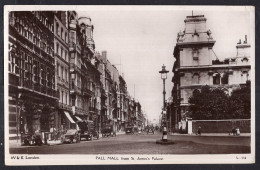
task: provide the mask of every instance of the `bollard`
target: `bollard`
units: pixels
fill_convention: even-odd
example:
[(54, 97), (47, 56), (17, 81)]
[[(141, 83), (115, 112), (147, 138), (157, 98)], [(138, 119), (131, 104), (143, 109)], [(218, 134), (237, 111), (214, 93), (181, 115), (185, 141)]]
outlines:
[(163, 129), (163, 132), (162, 141), (167, 141), (167, 130), (165, 126)]

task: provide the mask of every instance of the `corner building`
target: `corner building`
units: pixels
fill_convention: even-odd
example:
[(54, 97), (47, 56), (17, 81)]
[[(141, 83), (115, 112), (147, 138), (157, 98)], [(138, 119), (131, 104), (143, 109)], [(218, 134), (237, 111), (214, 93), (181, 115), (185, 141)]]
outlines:
[(172, 91), (173, 102), (172, 117), (173, 127), (176, 131), (178, 128), (178, 123), (183, 119), (185, 119), (185, 114), (188, 113), (188, 107), (189, 105), (188, 100), (195, 90), (200, 90), (202, 86), (208, 85), (213, 88), (221, 88), (231, 95), (231, 91), (245, 84), (247, 80), (250, 80), (250, 72), (251, 68), (250, 61), (250, 45), (247, 41), (247, 36), (243, 42), (238, 42), (237, 47), (237, 56), (228, 58), (222, 61), (218, 59), (213, 50), (213, 47), (215, 43), (210, 30), (206, 28), (206, 18), (202, 15), (197, 15), (195, 16), (187, 16), (185, 20), (185, 30), (177, 34), (177, 43), (174, 49), (174, 56), (176, 60), (173, 66), (174, 77), (171, 79), (174, 84)]

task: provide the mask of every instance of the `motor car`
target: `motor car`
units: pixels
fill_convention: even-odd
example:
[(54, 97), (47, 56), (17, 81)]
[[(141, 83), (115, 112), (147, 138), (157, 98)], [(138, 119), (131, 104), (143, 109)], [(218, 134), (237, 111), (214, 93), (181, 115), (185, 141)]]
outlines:
[(154, 134), (154, 128), (152, 126), (148, 126), (147, 129), (147, 134), (150, 133)]
[(125, 130), (126, 134), (134, 134), (134, 127), (132, 126), (127, 126)]
[(79, 131), (80, 136), (80, 140), (87, 140), (91, 141), (94, 139), (92, 138), (99, 139), (99, 134), (95, 126), (93, 121), (80, 121), (82, 122), (77, 122), (79, 126), (80, 130)]
[(112, 125), (108, 124), (104, 124), (102, 130), (101, 129), (102, 137), (111, 137), (109, 136), (114, 137), (116, 136), (116, 132), (114, 130)]
[(80, 141), (80, 136), (78, 130), (74, 129), (71, 129), (69, 130), (62, 136), (61, 141), (63, 143), (79, 143)]

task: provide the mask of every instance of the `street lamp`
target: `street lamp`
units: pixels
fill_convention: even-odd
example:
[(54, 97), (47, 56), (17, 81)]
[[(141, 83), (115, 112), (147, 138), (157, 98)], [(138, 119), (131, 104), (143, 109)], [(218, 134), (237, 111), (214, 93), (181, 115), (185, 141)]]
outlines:
[(165, 91), (165, 81), (167, 78), (167, 74), (169, 71), (164, 68), (167, 67), (163, 65), (162, 68), (162, 70), (158, 72), (161, 73), (161, 78), (163, 81), (163, 106), (162, 111), (163, 109), (162, 115), (163, 113), (162, 117), (163, 123), (163, 132), (162, 141), (167, 141), (167, 134), (166, 119), (166, 109), (165, 96), (166, 92)]

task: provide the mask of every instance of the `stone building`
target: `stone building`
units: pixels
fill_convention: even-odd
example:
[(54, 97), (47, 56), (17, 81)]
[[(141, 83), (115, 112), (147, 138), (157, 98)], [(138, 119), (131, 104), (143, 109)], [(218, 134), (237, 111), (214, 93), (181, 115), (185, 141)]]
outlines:
[(30, 11), (14, 11), (9, 13), (9, 18), (8, 53), (9, 94), (9, 129), (10, 139), (20, 138), (21, 134), (28, 133), (34, 134), (33, 133), (38, 130), (43, 132), (48, 131), (51, 126), (54, 125), (54, 117), (58, 100), (58, 95), (55, 86), (55, 59), (53, 54), (54, 52), (54, 12)]
[[(68, 45), (69, 41), (68, 32), (68, 25), (66, 21), (67, 19), (67, 12), (63, 11), (63, 12), (59, 11), (55, 12), (54, 21), (54, 52), (56, 69), (55, 74), (56, 72), (56, 88), (59, 94), (59, 101), (58, 110), (56, 114), (55, 115), (55, 128), (58, 129), (69, 129), (73, 127), (73, 123), (75, 124), (73, 120), (72, 118), (71, 120), (70, 114), (72, 114), (72, 110), (70, 100), (70, 88), (69, 84), (70, 78), (69, 73), (70, 75), (69, 62), (69, 50)], [(69, 119), (66, 117), (69, 116)]]
[(250, 72), (251, 68), (250, 61), (250, 46), (246, 36), (244, 42), (239, 41), (236, 47), (237, 49), (237, 55), (226, 59), (222, 61), (218, 59), (213, 50), (213, 48), (215, 41), (211, 35), (211, 31), (206, 28), (206, 18), (202, 15), (198, 15), (194, 16), (187, 16), (185, 20), (185, 30), (178, 33), (177, 38), (177, 42), (173, 52), (175, 60), (173, 68), (174, 77), (171, 79), (174, 84), (172, 91), (173, 102), (172, 117), (173, 127), (178, 130), (178, 124), (188, 111), (189, 102), (188, 101), (189, 98), (195, 90), (200, 90), (201, 86), (207, 85), (213, 88), (221, 88), (230, 94), (233, 89), (237, 88), (241, 85), (246, 83), (247, 80), (250, 80)]
[[(118, 69), (107, 60), (107, 52), (103, 51), (101, 55), (95, 52), (95, 46), (93, 35), (94, 26), (92, 25), (90, 17), (78, 17), (77, 11), (51, 11), (47, 12), (39, 11), (27, 11), (19, 12), (9, 12), (8, 58), (9, 94), (9, 129), (10, 139), (19, 139), (23, 133), (28, 133), (33, 134), (37, 131), (44, 132), (49, 132), (51, 127), (55, 127), (57, 130), (72, 129), (79, 129), (78, 121), (93, 121), (99, 133), (104, 123), (108, 123), (114, 126), (114, 130), (119, 131), (123, 131), (125, 126), (125, 122), (132, 120), (136, 120), (136, 115), (140, 117), (140, 113), (136, 114), (136, 101), (131, 102), (130, 97), (127, 91), (127, 85), (123, 77), (119, 75)], [(128, 108), (134, 103), (132, 110)]]
[(126, 83), (123, 77), (120, 74), (119, 79), (119, 100), (120, 106), (119, 115), (120, 125), (120, 129), (121, 131), (125, 131), (126, 122), (128, 106), (127, 101), (128, 101), (127, 98), (127, 88)]

